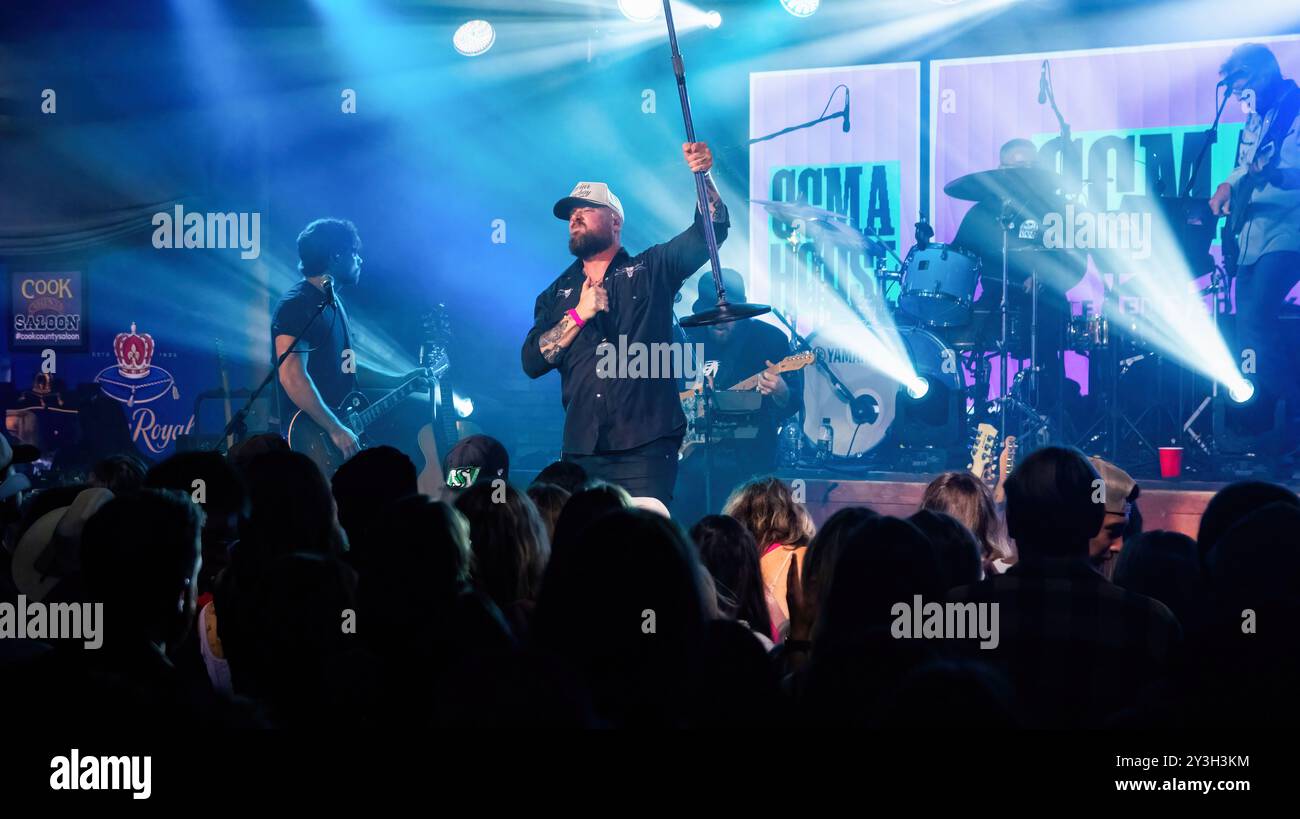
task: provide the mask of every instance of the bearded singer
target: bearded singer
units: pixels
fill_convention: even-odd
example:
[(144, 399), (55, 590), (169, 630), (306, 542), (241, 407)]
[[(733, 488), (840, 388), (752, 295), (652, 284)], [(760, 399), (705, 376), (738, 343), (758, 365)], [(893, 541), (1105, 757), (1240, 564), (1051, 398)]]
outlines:
[[(672, 239), (633, 256), (620, 243), (624, 212), (620, 201), (604, 182), (580, 182), (552, 211), (569, 225), (569, 250), (577, 259), (536, 298), (534, 325), (524, 341), (521, 355), (524, 372), (535, 379), (556, 368), (560, 372), (565, 421), (562, 459), (580, 464), (590, 476), (623, 486), (633, 497), (654, 497), (668, 506), (676, 479), (678, 451), (686, 428), (674, 373), (654, 369), (649, 376), (625, 374), (625, 368), (598, 368), (603, 344), (626, 350), (633, 344), (667, 344), (673, 341), (674, 298), (684, 281), (709, 260), (703, 215), (697, 211), (693, 225)], [(683, 156), (691, 172), (705, 172), (707, 202), (719, 246), (725, 239), (729, 225), (728, 213), (710, 176), (712, 155), (706, 143), (684, 143)]]

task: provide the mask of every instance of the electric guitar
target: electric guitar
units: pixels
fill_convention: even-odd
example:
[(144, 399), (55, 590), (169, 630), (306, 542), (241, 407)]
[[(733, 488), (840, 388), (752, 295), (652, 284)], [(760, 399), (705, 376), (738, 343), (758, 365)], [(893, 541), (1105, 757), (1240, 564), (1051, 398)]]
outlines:
[[(395, 408), (410, 395), (425, 388), (425, 382), (438, 379), (450, 367), (444, 356), (423, 367), (423, 372), (412, 377), (372, 404), (361, 392), (351, 392), (334, 411), (335, 416), (365, 444), (365, 430)], [(291, 449), (309, 456), (330, 477), (346, 459), (333, 443), (328, 433), (303, 411), (299, 409), (292, 418), (288, 430), (288, 442)]]
[(1016, 436), (1009, 435), (1004, 439), (1000, 453), (995, 461), (993, 452), (999, 434), (996, 428), (990, 424), (982, 423), (977, 426), (977, 433), (972, 447), (969, 471), (987, 485), (996, 479), (993, 492), (995, 502), (1001, 502), (1005, 495), (1005, 481), (1014, 467), (1017, 447)]
[(972, 445), (968, 471), (986, 484), (992, 480), (992, 472), (995, 467), (993, 453), (999, 433), (996, 427), (987, 423), (982, 423), (977, 426), (976, 435)]
[(1005, 499), (1005, 483), (1014, 468), (1017, 450), (1017, 441), (1016, 436), (1007, 435), (1004, 440), (998, 462), (998, 474), (996, 483), (993, 490), (994, 503), (1003, 503)]
[[(425, 461), (424, 466), (417, 478), (417, 486), (420, 493), (430, 497), (438, 497), (445, 483), (442, 467), (442, 457), (458, 442), (459, 434), (451, 381), (445, 374), (430, 394), (430, 423), (422, 426), (417, 435), (417, 442)], [(424, 340), (421, 346), (421, 364), (426, 367), (437, 361), (449, 362), (448, 348), (451, 340), (450, 324), (443, 305), (439, 304), (422, 317)]]
[[(687, 431), (679, 452), (679, 459), (686, 457), (695, 447), (703, 443), (705, 438), (704, 420), (706, 409), (703, 394), (703, 383), (679, 393), (687, 420)], [(768, 361), (768, 366), (763, 370), (730, 387), (727, 391), (746, 391), (756, 389), (765, 373), (772, 375), (799, 370), (815, 362), (814, 352), (806, 351), (785, 357), (774, 364)]]

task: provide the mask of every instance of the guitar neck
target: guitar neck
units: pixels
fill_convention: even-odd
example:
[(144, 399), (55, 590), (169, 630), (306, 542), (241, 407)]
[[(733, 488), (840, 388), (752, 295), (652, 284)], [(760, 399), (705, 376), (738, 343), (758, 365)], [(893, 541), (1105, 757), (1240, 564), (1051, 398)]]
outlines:
[(750, 390), (757, 388), (762, 378), (765, 374), (774, 374), (778, 371), (774, 368), (768, 368), (747, 378), (735, 385), (728, 389), (741, 391)]
[(439, 395), (441, 400), (431, 406), (434, 416), (434, 423), (433, 428), (436, 434), (436, 441), (440, 452), (446, 453), (456, 441), (458, 436), (453, 388), (450, 380), (445, 377), (439, 382)]
[(381, 417), (389, 412), (408, 396), (415, 391), (419, 381), (419, 377), (413, 377), (364, 410), (357, 414), (357, 426), (352, 432), (359, 434)]

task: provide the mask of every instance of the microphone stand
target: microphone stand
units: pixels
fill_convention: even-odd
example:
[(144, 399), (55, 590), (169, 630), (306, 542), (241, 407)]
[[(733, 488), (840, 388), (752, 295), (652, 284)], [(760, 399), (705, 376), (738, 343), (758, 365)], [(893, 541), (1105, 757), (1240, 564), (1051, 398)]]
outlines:
[(246, 430), (245, 421), (256, 401), (277, 375), (283, 363), (291, 353), (297, 352), (296, 347), (299, 341), (323, 312), (325, 308), (334, 305), (335, 301), (331, 285), (315, 311), (284, 352), (277, 359), (273, 367), (254, 390), (250, 394), (239, 410), (234, 414), (222, 433), (214, 449), (218, 453), (226, 455), (229, 447), (228, 443), (233, 435), (242, 442)]
[(1218, 131), (1222, 114), (1225, 109), (1228, 100), (1231, 95), (1226, 88), (1222, 100), (1218, 105), (1212, 125), (1204, 132), (1203, 141), (1180, 197), (1189, 197), (1201, 170), (1204, 159), (1210, 147), (1217, 143)]
[[(695, 172), (695, 179), (698, 207), (703, 220), (704, 235), (708, 249), (712, 275), (717, 295), (717, 307), (685, 318), (679, 323), (684, 327), (702, 326), (730, 322), (761, 315), (770, 311), (770, 306), (744, 303), (730, 304), (727, 299), (721, 273), (717, 241), (706, 189), (705, 172)], [(673, 67), (683, 116), (687, 141), (692, 143), (697, 142), (694, 129), (684, 71), (684, 62), (679, 48), (670, 0), (663, 0), (664, 14), (667, 26)]]
[(839, 118), (843, 118), (847, 120), (847, 108), (846, 110), (827, 115), (824, 115), (810, 121), (787, 127), (772, 133), (758, 137), (749, 139), (749, 144), (751, 145), (770, 140), (798, 130), (810, 128), (818, 124)]

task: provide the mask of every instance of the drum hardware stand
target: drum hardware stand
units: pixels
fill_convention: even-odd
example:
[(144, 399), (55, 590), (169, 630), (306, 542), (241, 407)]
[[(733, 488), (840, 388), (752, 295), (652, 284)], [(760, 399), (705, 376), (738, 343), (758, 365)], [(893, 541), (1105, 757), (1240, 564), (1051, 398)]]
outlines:
[[(999, 382), (999, 398), (1004, 401), (1008, 398), (1010, 385), (1008, 377), (1009, 355), (1008, 322), (1009, 300), (1009, 236), (1015, 221), (1012, 201), (1008, 198), (1003, 198), (999, 220), (1002, 227), (1002, 271), (1000, 317), (1001, 322), (999, 348), (1000, 371)], [(999, 431), (1002, 440), (1006, 440), (1007, 430), (1007, 413), (1000, 408)]]
[[(1107, 438), (1106, 451), (1107, 460), (1119, 466), (1119, 437), (1121, 433), (1120, 422), (1126, 427), (1151, 454), (1158, 456), (1158, 449), (1148, 441), (1134, 422), (1122, 410), (1118, 401), (1120, 370), (1131, 365), (1132, 361), (1119, 359), (1119, 338), (1113, 334), (1109, 338), (1105, 364), (1105, 411), (1082, 435), (1079, 441), (1080, 448), (1085, 448), (1103, 435)], [(1115, 287), (1106, 288), (1104, 279), (1103, 305), (1118, 298), (1118, 272), (1113, 272)]]
[(773, 307), (771, 314), (783, 323), (790, 333), (791, 350), (794, 354), (803, 351), (813, 352), (814, 356), (814, 364), (827, 378), (836, 393), (846, 404), (853, 406), (855, 398), (843, 381), (839, 378), (825, 361), (809, 344), (806, 338), (799, 333), (792, 322), (779, 310)]

